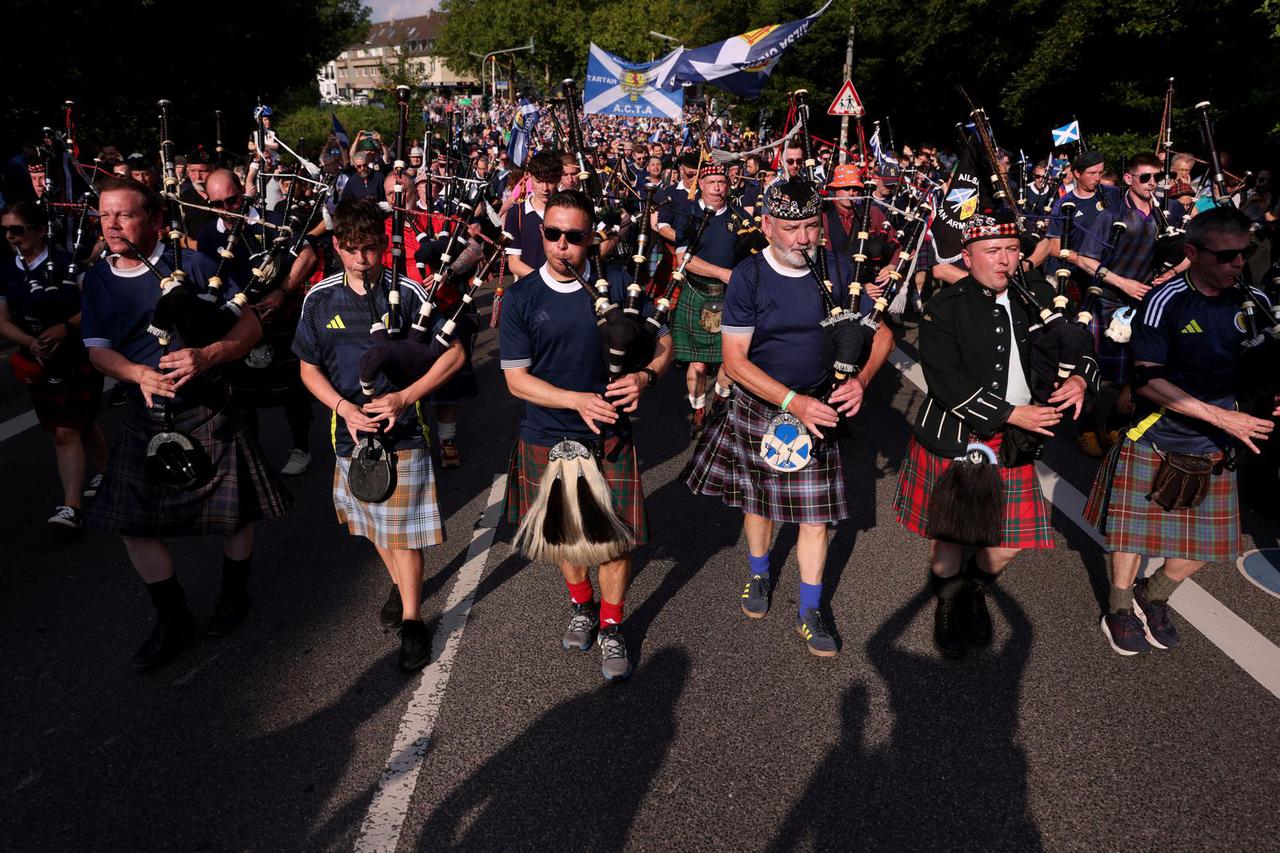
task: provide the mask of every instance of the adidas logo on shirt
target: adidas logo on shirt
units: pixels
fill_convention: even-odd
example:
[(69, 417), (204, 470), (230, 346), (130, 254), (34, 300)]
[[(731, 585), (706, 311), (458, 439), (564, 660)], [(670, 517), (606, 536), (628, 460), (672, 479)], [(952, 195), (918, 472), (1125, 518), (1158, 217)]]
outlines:
[(345, 329), (346, 327), (340, 315), (335, 315), (326, 325), (326, 329)]
[(1193, 320), (1181, 329), (1181, 334), (1186, 334), (1203, 333), (1203, 329), (1194, 318)]

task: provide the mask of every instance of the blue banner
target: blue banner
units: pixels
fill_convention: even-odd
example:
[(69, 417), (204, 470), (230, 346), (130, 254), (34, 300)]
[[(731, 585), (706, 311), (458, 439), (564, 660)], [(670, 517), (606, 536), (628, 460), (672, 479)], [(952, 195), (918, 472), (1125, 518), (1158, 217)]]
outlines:
[(522, 98), (514, 119), (508, 144), (508, 158), (515, 167), (522, 169), (529, 155), (533, 130), (539, 119), (539, 109), (526, 99)]
[(656, 78), (678, 55), (679, 49), (653, 63), (637, 64), (607, 52), (592, 43), (590, 47), (584, 91), (584, 114), (615, 115), (680, 119), (683, 111), (683, 91), (666, 92), (657, 87)]

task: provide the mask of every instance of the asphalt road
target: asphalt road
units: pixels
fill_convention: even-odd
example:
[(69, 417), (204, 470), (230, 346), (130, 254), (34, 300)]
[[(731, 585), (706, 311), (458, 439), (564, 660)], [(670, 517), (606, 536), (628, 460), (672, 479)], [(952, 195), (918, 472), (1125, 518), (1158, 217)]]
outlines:
[[(671, 374), (647, 397), (637, 427), (654, 542), (639, 553), (625, 628), (637, 671), (624, 686), (602, 685), (598, 652), (565, 653), (558, 644), (569, 614), (559, 573), (513, 555), (505, 522), (490, 549), (481, 519), (514, 440), (519, 410), (498, 377), (495, 337), (486, 331), (476, 352), (486, 395), (463, 408), (460, 444), (465, 466), (438, 477), (449, 540), (428, 552), (424, 616), (438, 633), (437, 662), (422, 676), (404, 677), (395, 666), (397, 643), (376, 621), (389, 582), (369, 544), (348, 537), (332, 516), (327, 421), (314, 425), (314, 466), (289, 484), (298, 501), (290, 518), (261, 527), (252, 585), (256, 612), (237, 634), (200, 643), (166, 669), (136, 676), (128, 658), (148, 632), (151, 606), (118, 541), (92, 532), (64, 542), (44, 529), (59, 493), (48, 436), (33, 428), (0, 443), (0, 616), (1, 682), (0, 847), (7, 850), (352, 850), (389, 837), (401, 850), (1180, 849), (1276, 849), (1280, 847), (1278, 697), (1178, 615), (1183, 647), (1134, 659), (1112, 653), (1097, 628), (1106, 563), (1102, 550), (1064, 515), (1056, 512), (1057, 550), (1020, 555), (994, 595), (996, 638), (991, 650), (946, 662), (932, 650), (925, 543), (895, 524), (890, 504), (919, 390), (894, 369), (878, 377), (845, 442), (853, 519), (835, 532), (825, 592), (843, 650), (834, 660), (813, 659), (792, 632), (797, 585), (793, 530), (783, 530), (773, 551), (781, 578), (768, 619), (747, 620), (737, 607), (746, 564), (740, 517), (712, 499), (692, 497), (678, 477), (688, 457), (682, 379)], [(1204, 590), (1262, 635), (1264, 646), (1280, 642), (1280, 605), (1225, 564), (1196, 576)], [(196, 614), (208, 618), (216, 595), (221, 554), (215, 539), (175, 542), (180, 574)], [(1067, 482), (1086, 492), (1094, 465), (1063, 444), (1046, 461)], [(29, 407), (5, 369), (0, 378), (0, 425)], [(287, 452), (283, 417), (267, 413), (264, 444), (279, 463)], [(1248, 514), (1249, 539), (1274, 545), (1276, 525)], [(412, 740), (429, 728), (431, 736), (394, 756), (398, 736)], [(102, 419), (111, 438), (122, 411), (109, 408)]]

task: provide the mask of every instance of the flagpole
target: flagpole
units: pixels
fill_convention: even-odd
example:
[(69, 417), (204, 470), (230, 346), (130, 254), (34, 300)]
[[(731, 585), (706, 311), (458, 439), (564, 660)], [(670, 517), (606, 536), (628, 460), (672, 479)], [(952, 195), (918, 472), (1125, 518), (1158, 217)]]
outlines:
[[(845, 61), (843, 69), (844, 80), (852, 80), (852, 68), (855, 25), (851, 22), (848, 32)], [(839, 164), (847, 164), (847, 145), (849, 125), (849, 115), (842, 115), (840, 124), (839, 147)]]

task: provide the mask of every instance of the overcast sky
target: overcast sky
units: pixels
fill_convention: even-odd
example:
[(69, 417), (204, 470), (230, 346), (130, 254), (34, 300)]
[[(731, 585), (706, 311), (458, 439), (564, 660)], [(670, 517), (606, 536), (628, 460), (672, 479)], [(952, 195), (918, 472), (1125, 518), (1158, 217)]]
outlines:
[(439, 0), (364, 0), (365, 4), (372, 9), (371, 20), (375, 22), (385, 21), (393, 17), (397, 19), (422, 15), (439, 7)]

